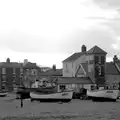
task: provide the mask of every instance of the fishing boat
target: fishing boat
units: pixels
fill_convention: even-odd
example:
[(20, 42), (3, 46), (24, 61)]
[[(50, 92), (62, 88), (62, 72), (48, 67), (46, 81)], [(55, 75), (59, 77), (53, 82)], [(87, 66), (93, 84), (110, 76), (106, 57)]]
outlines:
[(103, 89), (99, 90), (95, 90), (91, 91), (87, 90), (87, 96), (93, 100), (94, 101), (116, 101), (118, 97), (119, 93), (119, 90), (117, 89)]
[(69, 102), (72, 100), (73, 92), (73, 90), (63, 90), (65, 91), (55, 92), (44, 93), (42, 92), (43, 93), (37, 92), (30, 92), (31, 101), (35, 100), (39, 100), (41, 102), (48, 102), (48, 101), (52, 102), (56, 101)]

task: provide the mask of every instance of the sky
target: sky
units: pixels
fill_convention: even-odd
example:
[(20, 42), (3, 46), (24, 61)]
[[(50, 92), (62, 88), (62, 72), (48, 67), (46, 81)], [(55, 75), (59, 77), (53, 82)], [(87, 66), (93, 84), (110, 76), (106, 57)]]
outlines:
[(114, 55), (116, 54), (120, 57), (120, 0), (1, 0), (0, 3), (0, 61), (5, 61), (9, 57), (12, 61), (23, 62), (24, 58), (31, 62), (35, 62), (39, 65), (52, 67), (55, 63), (57, 68), (62, 68), (62, 61), (68, 57), (75, 52), (81, 52), (81, 47), (84, 43), (86, 45), (88, 50), (96, 44), (108, 53), (107, 56), (107, 61), (111, 61)]

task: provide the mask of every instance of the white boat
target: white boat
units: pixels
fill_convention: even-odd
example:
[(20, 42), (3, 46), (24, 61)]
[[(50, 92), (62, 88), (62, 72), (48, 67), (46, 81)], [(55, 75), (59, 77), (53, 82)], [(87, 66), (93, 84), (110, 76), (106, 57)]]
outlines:
[(5, 97), (8, 93), (9, 92), (0, 92), (0, 97)]
[(61, 92), (47, 93), (43, 94), (45, 93), (34, 92), (30, 92), (31, 101), (35, 100), (44, 101), (42, 102), (51, 101), (59, 101), (68, 102), (72, 100), (73, 92), (73, 90), (68, 90)]
[(95, 90), (91, 91), (87, 90), (87, 96), (93, 100), (93, 101), (97, 100), (98, 101), (103, 101), (107, 100), (108, 102), (108, 100), (112, 101), (116, 101), (118, 97), (119, 93), (119, 90), (115, 89), (117, 90), (111, 89), (103, 89), (101, 90)]

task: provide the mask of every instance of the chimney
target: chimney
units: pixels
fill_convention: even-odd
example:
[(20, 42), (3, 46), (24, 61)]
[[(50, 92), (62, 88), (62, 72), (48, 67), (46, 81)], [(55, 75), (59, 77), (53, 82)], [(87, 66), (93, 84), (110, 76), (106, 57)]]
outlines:
[(86, 52), (86, 46), (84, 45), (82, 45), (81, 50), (81, 52)]
[(56, 65), (52, 65), (54, 66), (52, 67), (53, 71), (56, 71)]
[(118, 62), (119, 60), (117, 56), (118, 55), (114, 55), (113, 60), (114, 63)]
[(10, 58), (7, 58), (6, 61), (8, 63), (10, 63)]
[(24, 59), (24, 61), (23, 65), (26, 65), (28, 63), (28, 59)]

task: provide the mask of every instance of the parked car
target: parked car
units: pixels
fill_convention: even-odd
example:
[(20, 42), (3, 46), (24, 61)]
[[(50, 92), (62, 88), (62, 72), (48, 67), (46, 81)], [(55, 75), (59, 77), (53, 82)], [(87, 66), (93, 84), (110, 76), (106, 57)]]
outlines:
[(88, 98), (87, 95), (87, 89), (83, 88), (81, 88), (79, 92), (76, 93), (75, 91), (73, 94), (73, 99), (79, 99), (83, 100)]

